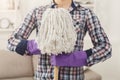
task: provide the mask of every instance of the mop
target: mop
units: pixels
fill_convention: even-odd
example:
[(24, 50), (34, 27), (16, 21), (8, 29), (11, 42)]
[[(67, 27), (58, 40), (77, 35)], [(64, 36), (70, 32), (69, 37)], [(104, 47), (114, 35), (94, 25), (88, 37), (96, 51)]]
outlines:
[[(41, 24), (39, 31), (37, 40), (40, 51), (41, 49), (41, 54), (55, 55), (62, 54), (62, 52), (67, 53), (65, 54), (70, 53), (74, 50), (74, 46), (77, 38), (77, 34), (76, 34), (74, 25), (73, 24), (72, 18), (68, 10), (61, 8), (51, 8), (47, 9), (44, 13), (42, 17)], [(59, 69), (58, 68), (60, 67), (55, 66), (54, 69), (54, 80), (58, 80), (58, 73)]]

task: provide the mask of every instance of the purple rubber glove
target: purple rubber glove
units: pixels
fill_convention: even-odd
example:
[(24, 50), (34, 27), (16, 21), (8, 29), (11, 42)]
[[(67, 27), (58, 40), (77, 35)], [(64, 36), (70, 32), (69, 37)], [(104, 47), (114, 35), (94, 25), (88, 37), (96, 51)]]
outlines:
[(28, 55), (36, 55), (41, 53), (39, 49), (36, 41), (34, 40), (28, 40), (27, 47)]
[(74, 67), (80, 67), (88, 65), (87, 64), (87, 57), (86, 52), (82, 51), (76, 51), (74, 52), (73, 52), (69, 54), (65, 54), (65, 53), (57, 55), (58, 56), (52, 55), (51, 58), (51, 65), (56, 66), (61, 66)]

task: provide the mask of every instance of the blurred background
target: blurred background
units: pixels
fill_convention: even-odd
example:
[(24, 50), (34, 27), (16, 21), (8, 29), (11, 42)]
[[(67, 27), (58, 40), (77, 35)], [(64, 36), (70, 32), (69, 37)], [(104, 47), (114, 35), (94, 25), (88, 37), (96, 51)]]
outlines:
[[(95, 65), (91, 67), (90, 68), (101, 75), (102, 75), (103, 80), (120, 80), (120, 75), (119, 77), (120, 71), (120, 36), (119, 38), (120, 32), (120, 4), (119, 6), (120, 0), (93, 0), (76, 0), (79, 1), (83, 6), (88, 7), (89, 7), (94, 10), (94, 11), (99, 18), (101, 22), (102, 26), (107, 34), (112, 45), (113, 50), (112, 53), (112, 58), (111, 58), (103, 63), (100, 63)], [(48, 4), (52, 2), (49, 0), (0, 0), (0, 49), (3, 50), (7, 50), (7, 40), (15, 29), (16, 28), (18, 27), (24, 18), (25, 16), (29, 11), (35, 7)], [(92, 47), (92, 45), (88, 35), (87, 35), (85, 39), (85, 49)], [(34, 38), (35, 35), (34, 31), (30, 38)], [(87, 1), (88, 1), (88, 3), (84, 2)]]

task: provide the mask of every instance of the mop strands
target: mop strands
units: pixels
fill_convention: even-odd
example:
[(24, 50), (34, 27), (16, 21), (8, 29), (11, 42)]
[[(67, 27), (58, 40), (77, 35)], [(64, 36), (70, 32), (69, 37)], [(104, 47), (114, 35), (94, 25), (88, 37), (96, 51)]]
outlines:
[[(62, 54), (62, 52), (69, 53), (73, 51), (74, 50), (74, 46), (77, 38), (77, 34), (76, 34), (74, 26), (72, 20), (70, 13), (66, 10), (62, 8), (57, 8), (53, 9), (49, 8), (51, 9), (47, 9), (44, 13), (42, 17), (42, 19), (40, 29), (39, 31), (37, 40), (40, 51), (41, 49), (41, 54), (46, 54), (50, 55), (53, 54), (55, 55)], [(55, 66), (54, 67), (54, 80), (58, 80), (58, 77), (59, 67)]]
[(50, 55), (53, 54), (57, 55), (63, 53), (61, 52), (69, 53), (73, 51), (74, 50), (74, 46), (77, 38), (77, 34), (76, 34), (74, 25), (73, 24), (72, 18), (70, 14), (66, 9), (60, 8), (56, 8), (54, 9), (50, 8), (46, 10), (43, 15), (42, 18), (40, 29), (38, 35), (37, 41), (39, 46), (40, 51), (41, 49), (41, 54), (46, 54)]

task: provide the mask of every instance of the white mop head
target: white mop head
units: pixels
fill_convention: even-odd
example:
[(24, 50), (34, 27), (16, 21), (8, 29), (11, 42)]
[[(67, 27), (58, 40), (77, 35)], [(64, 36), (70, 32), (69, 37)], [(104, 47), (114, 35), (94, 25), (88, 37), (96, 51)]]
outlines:
[(49, 8), (51, 9), (47, 9), (44, 13), (42, 17), (42, 19), (40, 29), (38, 34), (38, 38), (37, 41), (42, 54), (46, 54), (45, 53), (49, 55), (53, 54), (57, 55), (63, 53), (61, 52), (69, 53), (73, 51), (74, 50), (74, 46), (77, 38), (77, 34), (76, 34), (72, 19), (71, 15), (70, 14), (66, 9), (60, 8), (54, 8), (56, 9)]

